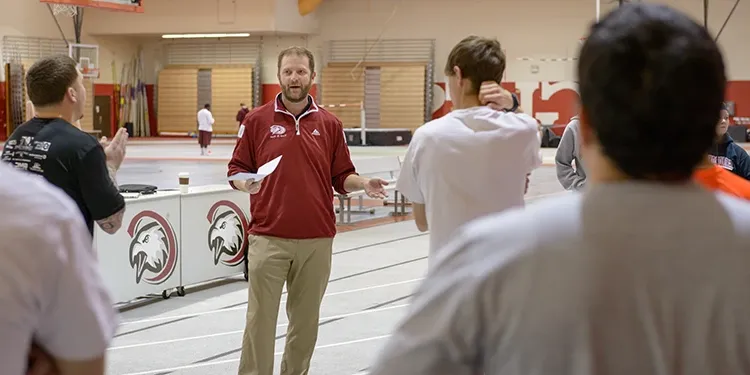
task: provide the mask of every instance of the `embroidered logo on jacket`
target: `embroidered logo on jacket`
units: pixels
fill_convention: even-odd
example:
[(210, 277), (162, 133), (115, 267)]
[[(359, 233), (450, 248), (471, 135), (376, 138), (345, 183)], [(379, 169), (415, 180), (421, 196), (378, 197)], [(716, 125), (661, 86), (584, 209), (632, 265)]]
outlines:
[(320, 134), (318, 130), (316, 128), (312, 133), (312, 135), (316, 136), (320, 136)]
[(286, 129), (286, 128), (280, 125), (272, 125), (270, 128), (271, 138), (276, 138), (285, 137)]

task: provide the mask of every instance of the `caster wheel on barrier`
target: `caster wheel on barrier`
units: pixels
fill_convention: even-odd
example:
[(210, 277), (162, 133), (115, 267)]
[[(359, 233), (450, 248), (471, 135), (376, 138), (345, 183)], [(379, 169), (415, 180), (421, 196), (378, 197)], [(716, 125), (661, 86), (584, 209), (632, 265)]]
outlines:
[(372, 216), (373, 215), (375, 214), (375, 209), (370, 209), (369, 212)]
[(178, 286), (176, 290), (178, 296), (180, 297), (184, 297), (186, 294), (184, 287), (185, 286)]
[(165, 300), (170, 298), (171, 297), (167, 290), (164, 290), (162, 293), (162, 298), (165, 299)]

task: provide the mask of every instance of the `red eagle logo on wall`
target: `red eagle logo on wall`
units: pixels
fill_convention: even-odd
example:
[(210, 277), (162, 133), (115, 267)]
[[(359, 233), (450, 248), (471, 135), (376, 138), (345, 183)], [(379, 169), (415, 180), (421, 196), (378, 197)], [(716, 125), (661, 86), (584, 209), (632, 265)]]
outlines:
[(143, 281), (149, 284), (156, 285), (161, 284), (170, 278), (177, 266), (178, 250), (178, 242), (173, 228), (165, 218), (153, 211), (142, 211), (131, 220), (127, 232), (131, 239), (129, 247), (129, 254), (130, 264), (135, 272), (136, 285)]
[(213, 255), (214, 266), (220, 263), (231, 267), (239, 265), (243, 262), (247, 236), (249, 228), (249, 221), (242, 209), (233, 202), (224, 200), (215, 203), (209, 210), (207, 219), (210, 224), (207, 235), (209, 248)]

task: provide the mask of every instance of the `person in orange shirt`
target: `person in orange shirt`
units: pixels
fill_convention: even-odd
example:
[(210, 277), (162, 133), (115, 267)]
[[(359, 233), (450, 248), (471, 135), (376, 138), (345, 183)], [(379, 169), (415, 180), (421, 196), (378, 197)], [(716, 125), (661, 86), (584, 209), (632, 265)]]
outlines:
[(704, 161), (696, 170), (694, 174), (694, 179), (702, 186), (710, 190), (718, 190), (737, 197), (750, 200), (750, 182), (728, 170), (712, 163), (707, 156)]

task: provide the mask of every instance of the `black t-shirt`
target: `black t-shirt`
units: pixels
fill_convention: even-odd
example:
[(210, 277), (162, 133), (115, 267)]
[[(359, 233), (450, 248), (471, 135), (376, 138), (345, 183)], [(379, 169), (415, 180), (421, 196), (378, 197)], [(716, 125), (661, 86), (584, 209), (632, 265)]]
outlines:
[(47, 181), (63, 190), (76, 202), (93, 237), (94, 221), (108, 218), (123, 209), (125, 205), (124, 199), (111, 179), (107, 168), (104, 150), (96, 138), (84, 132), (62, 119), (46, 119), (34, 118), (16, 129), (6, 142), (2, 154), (2, 160), (20, 169), (43, 176)]

